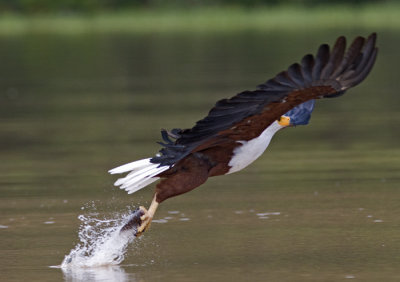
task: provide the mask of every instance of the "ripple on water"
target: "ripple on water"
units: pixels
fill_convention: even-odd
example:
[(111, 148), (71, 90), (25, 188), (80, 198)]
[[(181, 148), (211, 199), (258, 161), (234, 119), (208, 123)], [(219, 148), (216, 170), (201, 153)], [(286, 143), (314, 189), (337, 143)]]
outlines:
[(42, 223), (46, 224), (53, 224), (56, 222), (54, 221), (46, 221)]
[(256, 213), (256, 214), (259, 219), (268, 219), (272, 216), (276, 216), (282, 214), (279, 212), (264, 212), (262, 213)]
[(151, 221), (153, 222), (151, 223), (166, 223), (169, 221), (166, 219), (156, 219)]
[(178, 214), (181, 212), (177, 211), (168, 211), (169, 214)]
[(264, 216), (275, 215), (279, 215), (282, 213), (278, 212), (266, 212), (262, 213), (257, 213), (257, 216)]
[(50, 268), (61, 268), (64, 275), (64, 280), (69, 281), (117, 281), (121, 282), (128, 281), (136, 281), (135, 277), (131, 274), (127, 274), (123, 268), (119, 266), (114, 265), (112, 266), (106, 266), (91, 268), (74, 268), (68, 267), (70, 268), (64, 268), (61, 266), (50, 266)]

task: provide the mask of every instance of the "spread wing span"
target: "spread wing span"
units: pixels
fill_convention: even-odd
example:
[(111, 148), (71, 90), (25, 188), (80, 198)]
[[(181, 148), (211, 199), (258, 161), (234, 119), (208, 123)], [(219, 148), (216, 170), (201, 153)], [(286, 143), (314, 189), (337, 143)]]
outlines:
[(262, 84), (255, 91), (244, 91), (231, 98), (218, 101), (205, 118), (199, 120), (193, 128), (183, 130), (179, 129), (174, 129), (170, 132), (162, 129), (162, 137), (165, 143), (159, 142), (163, 147), (157, 155), (151, 159), (151, 163), (158, 163), (162, 166), (171, 166), (191, 153), (196, 152), (237, 140), (250, 140), (257, 136), (274, 121), (294, 107), (311, 99), (328, 98), (336, 97), (344, 94), (346, 90), (357, 85), (366, 78), (373, 66), (377, 55), (376, 40), (376, 34), (372, 33), (367, 39), (360, 37), (356, 37), (346, 52), (346, 39), (342, 36), (338, 38), (331, 51), (327, 43), (320, 46), (315, 57), (310, 54), (304, 56), (300, 63), (292, 64), (287, 70), (280, 73), (273, 78)]

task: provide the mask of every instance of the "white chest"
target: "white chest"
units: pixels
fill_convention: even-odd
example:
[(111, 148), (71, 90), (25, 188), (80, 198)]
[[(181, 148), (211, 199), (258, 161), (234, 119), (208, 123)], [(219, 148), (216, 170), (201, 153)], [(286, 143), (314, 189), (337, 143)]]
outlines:
[(254, 161), (261, 156), (268, 146), (274, 134), (283, 127), (281, 126), (275, 121), (258, 136), (258, 137), (248, 141), (236, 141), (242, 144), (242, 146), (238, 146), (233, 152), (233, 156), (228, 165), (231, 167), (227, 174), (233, 173), (243, 169)]

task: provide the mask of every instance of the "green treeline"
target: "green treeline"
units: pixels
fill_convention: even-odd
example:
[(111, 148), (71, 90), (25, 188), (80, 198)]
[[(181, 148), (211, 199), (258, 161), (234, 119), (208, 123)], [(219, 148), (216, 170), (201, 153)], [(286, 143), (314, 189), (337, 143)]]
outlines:
[(47, 12), (54, 13), (80, 13), (110, 10), (115, 11), (127, 9), (144, 8), (190, 8), (216, 6), (237, 6), (246, 7), (269, 6), (287, 5), (300, 6), (320, 6), (338, 4), (356, 5), (370, 3), (380, 3), (397, 2), (394, 0), (306, 0), (173, 0), (169, 1), (165, 0), (0, 0), (0, 13), (6, 13), (8, 12), (26, 14)]

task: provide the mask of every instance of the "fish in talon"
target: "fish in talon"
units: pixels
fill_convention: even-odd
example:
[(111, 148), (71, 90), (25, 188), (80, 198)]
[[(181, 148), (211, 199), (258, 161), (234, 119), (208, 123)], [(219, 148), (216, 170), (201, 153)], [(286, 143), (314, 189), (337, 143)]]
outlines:
[(139, 226), (141, 226), (142, 222), (141, 218), (145, 213), (141, 208), (137, 208), (130, 217), (130, 218), (126, 224), (121, 228), (120, 232), (133, 231), (135, 236), (136, 236), (137, 231)]

